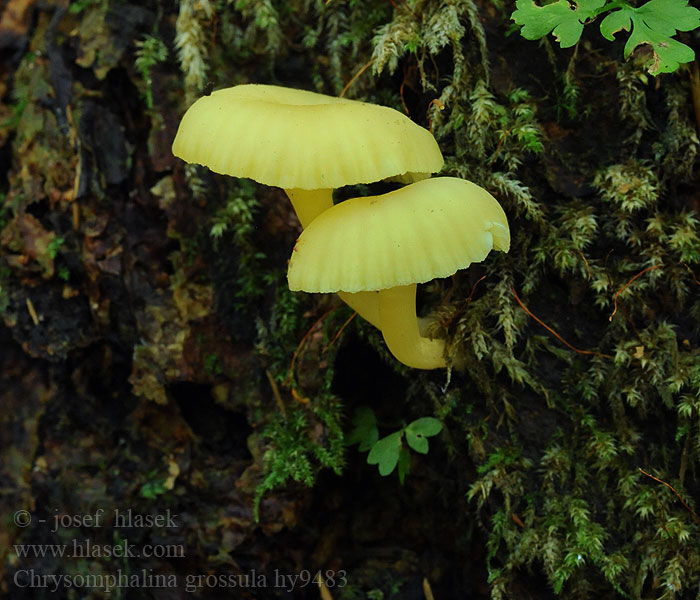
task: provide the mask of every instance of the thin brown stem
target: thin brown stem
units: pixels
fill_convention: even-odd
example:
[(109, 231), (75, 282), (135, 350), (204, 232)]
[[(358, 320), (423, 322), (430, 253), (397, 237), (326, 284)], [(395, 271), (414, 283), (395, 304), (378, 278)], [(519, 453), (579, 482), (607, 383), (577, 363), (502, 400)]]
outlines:
[(614, 309), (609, 317), (609, 321), (613, 321), (612, 320), (617, 311), (617, 299), (620, 293), (621, 293), (626, 289), (637, 279), (642, 275), (647, 272), (661, 268), (665, 265), (653, 265), (655, 266), (648, 267), (644, 269), (638, 273), (627, 282), (623, 287), (616, 291), (613, 298), (614, 304)]
[(578, 250), (575, 251), (581, 256), (581, 257), (585, 265), (587, 273), (587, 280), (590, 281), (591, 277), (591, 273), (590, 269), (589, 264), (582, 251)]
[(511, 127), (503, 133), (491, 158), (487, 164), (487, 169), (491, 166), (497, 157), (503, 144), (513, 128)]
[(306, 332), (300, 341), (293, 355), (290, 363), (288, 375), (285, 381), (285, 385), (290, 384), (291, 382), (293, 390), (294, 375), (295, 363), (309, 337), (330, 313), (334, 311), (336, 307), (330, 309), (321, 315)]
[(323, 351), (324, 353), (328, 351), (340, 337), (345, 329), (350, 323), (357, 315), (357, 311), (354, 311), (352, 315), (348, 318), (340, 328), (331, 341), (324, 347)]
[(693, 279), (697, 285), (700, 285), (700, 281), (697, 278), (694, 273), (691, 269), (686, 263), (682, 262), (680, 263), (683, 264), (691, 275)]
[[(476, 289), (479, 283), (485, 279), (486, 279), (486, 275), (483, 275), (475, 282), (469, 295), (461, 304), (461, 306), (449, 317), (449, 321), (443, 324), (443, 327), (446, 328), (450, 326), (459, 315), (465, 311), (471, 302), (473, 298)], [(454, 289), (454, 283), (447, 296), (441, 303), (441, 307), (448, 302), (449, 298), (448, 298), (452, 293)]]
[(35, 326), (39, 325), (39, 319), (34, 306), (30, 298), (28, 296), (26, 299), (26, 306), (29, 314)]
[(637, 469), (644, 475), (661, 484), (665, 486), (673, 492), (684, 507), (690, 514), (697, 524), (698, 523), (700, 526), (700, 519), (692, 509), (683, 499), (680, 495), (671, 485), (664, 481), (647, 472), (641, 468)]
[(286, 419), (286, 410), (277, 385), (271, 372), (267, 368), (265, 371), (269, 383), (273, 393), (273, 395), (283, 416), (284, 419)]
[(445, 105), (440, 99), (434, 99), (429, 103), (427, 111), (428, 113), (429, 129), (432, 135), (434, 133), (432, 119), (430, 115), (430, 110), (433, 105), (436, 105), (440, 111), (445, 110)]
[(348, 82), (338, 96), (343, 97), (347, 91), (356, 80), (375, 62), (375, 59), (371, 59), (371, 60), (361, 67), (358, 71)]
[(564, 338), (530, 311), (523, 303), (517, 294), (514, 287), (512, 285), (511, 290), (517, 302), (524, 311), (539, 324), (553, 335), (566, 346), (570, 349), (580, 354), (600, 356), (604, 358), (613, 359), (614, 357), (610, 355), (590, 350), (582, 350), (578, 349), (565, 340)]

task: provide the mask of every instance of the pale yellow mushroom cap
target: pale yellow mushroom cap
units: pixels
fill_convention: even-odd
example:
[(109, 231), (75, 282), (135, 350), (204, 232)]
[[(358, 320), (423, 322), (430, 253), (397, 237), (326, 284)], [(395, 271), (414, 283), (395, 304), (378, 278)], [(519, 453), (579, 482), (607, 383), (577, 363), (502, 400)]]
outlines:
[(300, 235), (289, 262), (288, 277), (290, 289), (324, 293), (340, 291), (353, 292), (383, 289), (423, 282), (449, 276), (472, 263), (484, 260), (492, 248), (507, 252), (510, 245), (510, 234), (505, 213), (494, 197), (482, 188), (471, 182), (457, 178), (440, 177), (421, 181), (383, 195), (349, 199), (337, 205), (318, 216)]
[(218, 173), (251, 179), (267, 185), (308, 190), (336, 188), (351, 184), (368, 183), (408, 174), (408, 179), (422, 179), (442, 169), (443, 159), (435, 139), (429, 132), (396, 110), (387, 107), (276, 86), (249, 84), (219, 90), (196, 101), (183, 116), (172, 149), (174, 155), (188, 162), (201, 164)]

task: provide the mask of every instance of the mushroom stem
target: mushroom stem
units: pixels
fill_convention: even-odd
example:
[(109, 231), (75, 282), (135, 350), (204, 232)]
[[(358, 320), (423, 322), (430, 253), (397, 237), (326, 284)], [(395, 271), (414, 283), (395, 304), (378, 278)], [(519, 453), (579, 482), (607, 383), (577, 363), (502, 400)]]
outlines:
[[(301, 225), (304, 229), (320, 214), (333, 206), (332, 189), (305, 190), (301, 189), (284, 189), (290, 200)], [(379, 329), (378, 297), (376, 291), (362, 291), (355, 293), (338, 292), (339, 297), (363, 318)]]
[(338, 296), (351, 308), (360, 316), (377, 328), (381, 330), (378, 303), (378, 292), (374, 291), (364, 291), (352, 293), (339, 291)]
[(379, 314), (382, 332), (387, 346), (393, 355), (401, 362), (412, 368), (428, 369), (443, 368), (447, 366), (444, 357), (444, 341), (440, 340), (427, 338), (420, 335), (415, 303), (417, 284), (402, 286), (379, 290)]
[(332, 189), (325, 189), (307, 190), (295, 188), (290, 188), (285, 191), (291, 202), (301, 225), (304, 229), (320, 214), (333, 206)]

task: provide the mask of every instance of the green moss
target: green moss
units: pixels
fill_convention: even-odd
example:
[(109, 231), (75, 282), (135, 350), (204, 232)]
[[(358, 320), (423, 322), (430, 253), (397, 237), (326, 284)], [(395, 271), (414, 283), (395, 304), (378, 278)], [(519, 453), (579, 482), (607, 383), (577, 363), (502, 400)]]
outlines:
[[(255, 512), (257, 520), (261, 498), (268, 492), (294, 481), (311, 487), (320, 468), (330, 468), (340, 475), (344, 462), (345, 443), (343, 429), (341, 425), (343, 416), (342, 401), (330, 390), (334, 372), (332, 365), (337, 349), (329, 344), (346, 317), (343, 311), (331, 311), (314, 322), (302, 316), (305, 295), (291, 292), (284, 286), (278, 286), (270, 322), (259, 326), (258, 351), (266, 363), (269, 378), (274, 381), (276, 402), (271, 399), (269, 412), (263, 418), (265, 423), (263, 436), (266, 441), (266, 449), (263, 458), (263, 476), (255, 491)], [(320, 333), (320, 337), (308, 335), (316, 332)]]
[(77, 0), (74, 2), (72, 2), (69, 8), (69, 12), (73, 14), (79, 14), (84, 11), (91, 7), (96, 6), (103, 4), (104, 0)]
[[(523, 76), (521, 53), (538, 52), (536, 45), (514, 37), (502, 41), (509, 26), (506, 7), (461, 0), (420, 0), (396, 4), (368, 1), (210, 3), (211, 15), (190, 0), (182, 1), (178, 41), (187, 90), (197, 90), (212, 72), (217, 87), (250, 80), (278, 80), (337, 94), (356, 73), (371, 64), (348, 90), (348, 95), (376, 99), (400, 109), (405, 101), (415, 121), (432, 128), (447, 159), (444, 174), (470, 179), (492, 192), (504, 206), (511, 224), (512, 247), (508, 255), (492, 254), (483, 264), (423, 288), (421, 301), (437, 315), (436, 331), (445, 337), (453, 369), (445, 391), (439, 375), (419, 373), (398, 366), (386, 352), (379, 332), (357, 322), (349, 326), (406, 382), (408, 402), (396, 410), (398, 423), (431, 412), (445, 423), (442, 441), (451, 460), (472, 467), (459, 483), (470, 501), (456, 504), (463, 520), (477, 523), (485, 540), (491, 598), (514, 598), (526, 572), (543, 579), (561, 597), (690, 598), (700, 589), (700, 528), (693, 517), (700, 480), (700, 403), (700, 247), (695, 194), (699, 143), (686, 78), (670, 75), (651, 82), (640, 62), (611, 59), (605, 40), (588, 40), (567, 55), (545, 42), (537, 72)], [(321, 351), (349, 315), (329, 311), (328, 298), (289, 293), (283, 282), (284, 265), (271, 267), (268, 249), (254, 234), (262, 208), (257, 187), (242, 183), (235, 186), (213, 218), (211, 232), (218, 245), (230, 240), (238, 252), (235, 304), (243, 309), (267, 301), (256, 321), (257, 356), (278, 387), (280, 405), (271, 393), (258, 412), (265, 439), (263, 471), (256, 493), (257, 504), (269, 491), (294, 482), (312, 486), (319, 467), (343, 468), (341, 400), (330, 393), (335, 354)], [(668, 487), (640, 472), (639, 467), (675, 488), (691, 510), (685, 507)], [(189, 177), (195, 196), (202, 198), (201, 178)], [(216, 21), (217, 45), (202, 34)]]
[(214, 214), (209, 232), (214, 244), (215, 251), (220, 252), (223, 247), (232, 243), (236, 250), (237, 271), (234, 297), (230, 299), (235, 309), (260, 299), (269, 285), (279, 279), (279, 272), (270, 273), (263, 267), (266, 256), (265, 251), (257, 246), (254, 237), (256, 226), (256, 219), (259, 209), (259, 202), (256, 198), (257, 186), (248, 180), (229, 180), (228, 185), (228, 195), (223, 204)]
[[(671, 598), (693, 593), (700, 585), (695, 567), (700, 556), (690, 545), (700, 532), (691, 514), (668, 489), (638, 472), (642, 464), (685, 496), (684, 483), (697, 490), (697, 470), (690, 467), (697, 459), (700, 442), (696, 407), (688, 402), (699, 389), (689, 366), (698, 360), (698, 286), (697, 279), (698, 225), (694, 213), (675, 204), (667, 182), (691, 181), (690, 164), (696, 165), (697, 140), (687, 103), (677, 96), (675, 80), (662, 87), (667, 102), (665, 127), (655, 130), (648, 107), (649, 82), (636, 65), (617, 65), (617, 77), (605, 84), (618, 87), (623, 152), (612, 161), (590, 154), (579, 167), (593, 189), (577, 197), (546, 189), (531, 170), (547, 171), (559, 157), (544, 137), (532, 100), (518, 88), (506, 95), (495, 94), (482, 74), (446, 84), (440, 97), (447, 105), (434, 124), (442, 147), (448, 149), (447, 171), (483, 184), (503, 202), (511, 220), (513, 244), (508, 257), (490, 256), (481, 272), (487, 278), (476, 286), (459, 280), (451, 304), (440, 309), (439, 318), (447, 330), (449, 352), (465, 366), (466, 376), (453, 376), (450, 413), (464, 433), (479, 475), (468, 491), (488, 539), (487, 550), (492, 598), (509, 598), (522, 568), (544, 572), (552, 589), (566, 599), (610, 592), (640, 598), (643, 586), (657, 587), (657, 597)], [(564, 76), (563, 112), (590, 128), (595, 113), (574, 70), (572, 57)], [(401, 56), (391, 39), (413, 39), (406, 15), (383, 29), (385, 49), (375, 49), (375, 56)], [(561, 344), (514, 303), (512, 285), (535, 314), (575, 346), (599, 355), (580, 354)], [(456, 407), (466, 404), (476, 388), (489, 419), (459, 416)], [(533, 410), (539, 432), (534, 440), (528, 430)], [(556, 115), (558, 109), (556, 96), (548, 108)], [(557, 185), (560, 174), (552, 172), (550, 181)], [(484, 74), (473, 60), (469, 67)]]
[(158, 64), (166, 60), (168, 54), (166, 45), (158, 38), (152, 35), (148, 35), (136, 42), (136, 48), (134, 66), (140, 74), (142, 78), (144, 86), (144, 99), (146, 106), (149, 110), (153, 109), (153, 95), (151, 74), (154, 67)]
[[(316, 474), (320, 468), (329, 468), (340, 475), (344, 462), (344, 448), (341, 424), (342, 409), (339, 399), (326, 392), (310, 399), (308, 406), (297, 403), (287, 405), (284, 414), (274, 414), (265, 427), (263, 435), (266, 440), (267, 448), (263, 457), (263, 476), (255, 491), (254, 509), (255, 519), (259, 519), (260, 502), (266, 493), (294, 482), (309, 486), (313, 485)], [(311, 434), (320, 429), (321, 433)]]

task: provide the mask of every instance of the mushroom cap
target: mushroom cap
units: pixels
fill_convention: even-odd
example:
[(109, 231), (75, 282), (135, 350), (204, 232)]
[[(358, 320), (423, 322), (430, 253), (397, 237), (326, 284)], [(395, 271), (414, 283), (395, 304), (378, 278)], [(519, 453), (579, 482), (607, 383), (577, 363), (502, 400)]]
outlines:
[(408, 174), (408, 180), (422, 179), (442, 169), (443, 157), (432, 134), (398, 111), (387, 107), (278, 86), (247, 84), (219, 90), (197, 100), (186, 112), (182, 119), (172, 147), (173, 154), (187, 162), (201, 164), (218, 173), (253, 179), (266, 185), (310, 190), (335, 188), (350, 184), (374, 182), (390, 177)]
[(324, 293), (340, 291), (351, 292), (377, 290), (423, 282), (449, 276), (472, 263), (484, 260), (492, 248), (507, 252), (510, 245), (510, 234), (505, 213), (494, 197), (484, 189), (469, 181), (446, 176), (421, 181), (383, 195), (349, 199), (322, 213), (302, 233), (298, 239), (289, 263), (288, 278), (290, 289)]

